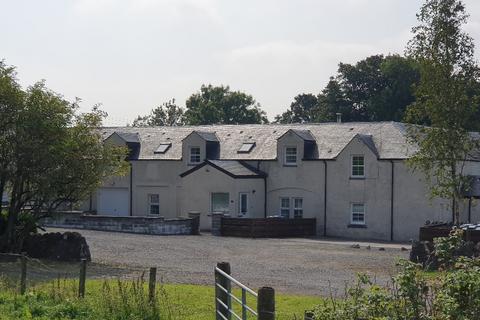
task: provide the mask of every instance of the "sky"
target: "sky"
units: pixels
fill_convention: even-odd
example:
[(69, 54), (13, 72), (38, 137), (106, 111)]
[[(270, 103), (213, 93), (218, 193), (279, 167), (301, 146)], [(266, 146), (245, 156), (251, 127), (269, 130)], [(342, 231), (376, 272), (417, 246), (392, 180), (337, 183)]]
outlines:
[[(414, 0), (130, 0), (0, 0), (0, 56), (7, 64), (16, 66), (20, 82), (24, 88), (44, 78), (48, 87), (72, 100), (76, 97), (82, 98), (81, 111), (89, 111), (94, 104), (100, 103), (109, 116), (103, 124), (113, 126), (122, 126), (132, 122), (136, 116), (148, 114), (151, 109), (173, 98), (182, 106), (191, 94), (198, 91), (202, 84), (223, 85), (252, 95), (261, 105), (270, 119), (286, 110), (295, 96), (301, 93), (319, 93), (336, 71), (339, 62), (353, 63), (373, 54), (403, 53), (422, 1)], [(465, 29), (476, 40), (476, 58), (480, 61), (480, 0), (464, 0), (471, 19)]]

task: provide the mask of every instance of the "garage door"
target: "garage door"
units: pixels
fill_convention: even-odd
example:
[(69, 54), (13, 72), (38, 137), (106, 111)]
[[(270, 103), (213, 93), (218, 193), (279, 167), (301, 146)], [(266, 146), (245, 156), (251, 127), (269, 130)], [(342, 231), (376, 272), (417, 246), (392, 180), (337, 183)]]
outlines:
[(129, 215), (129, 194), (128, 189), (114, 189), (100, 188), (97, 192), (97, 213), (100, 215), (127, 216)]

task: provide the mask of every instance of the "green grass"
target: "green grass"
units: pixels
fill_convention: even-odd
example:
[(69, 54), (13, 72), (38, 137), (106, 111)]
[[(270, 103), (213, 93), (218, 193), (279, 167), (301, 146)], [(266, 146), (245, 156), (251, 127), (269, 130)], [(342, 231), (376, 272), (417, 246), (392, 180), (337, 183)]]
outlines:
[[(72, 319), (91, 320), (95, 319), (130, 320), (176, 319), (199, 320), (214, 319), (214, 287), (207, 286), (176, 284), (165, 284), (157, 286), (156, 301), (153, 305), (148, 302), (148, 295), (145, 283), (141, 279), (133, 281), (107, 280), (91, 280), (87, 282), (86, 295), (83, 300), (76, 297), (78, 282), (64, 279), (42, 283), (30, 288), (24, 296), (18, 295), (11, 285), (7, 285), (5, 281), (0, 282), (0, 320), (13, 319), (62, 320)], [(321, 301), (321, 297), (276, 294), (277, 319), (303, 319), (304, 310), (310, 309)], [(254, 297), (249, 297), (250, 305), (255, 306), (255, 301)], [(235, 308), (240, 315), (240, 307)], [(234, 291), (239, 298), (240, 292)]]

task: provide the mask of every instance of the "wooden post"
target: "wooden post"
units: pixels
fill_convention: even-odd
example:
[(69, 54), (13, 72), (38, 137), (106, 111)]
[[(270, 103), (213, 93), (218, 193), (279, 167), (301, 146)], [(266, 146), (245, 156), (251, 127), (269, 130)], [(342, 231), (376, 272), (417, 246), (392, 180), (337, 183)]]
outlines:
[[(216, 316), (217, 320), (231, 319), (231, 314), (229, 310), (231, 307), (231, 297), (223, 290), (216, 285), (215, 286), (215, 294)], [(231, 281), (223, 276), (219, 273), (215, 271), (215, 283), (226, 289), (228, 293), (231, 293)], [(229, 275), (231, 274), (231, 270), (229, 262), (221, 262), (217, 263), (217, 267), (224, 272)], [(217, 299), (221, 301), (222, 303), (218, 302)], [(221, 315), (218, 314), (220, 311)], [(220, 316), (223, 315), (224, 317)]]
[(149, 302), (151, 303), (154, 301), (155, 297), (156, 276), (157, 269), (156, 267), (152, 267), (150, 268), (149, 279)]
[(86, 273), (86, 271), (87, 259), (81, 259), (80, 266), (79, 288), (78, 296), (81, 298), (83, 298), (85, 294)]
[(274, 289), (270, 287), (263, 287), (258, 290), (257, 307), (258, 316), (258, 320), (275, 320), (275, 296)]
[(22, 252), (21, 257), (21, 269), (20, 288), (20, 293), (21, 295), (25, 294), (26, 290), (26, 284), (27, 266), (27, 262), (26, 253), (24, 252)]

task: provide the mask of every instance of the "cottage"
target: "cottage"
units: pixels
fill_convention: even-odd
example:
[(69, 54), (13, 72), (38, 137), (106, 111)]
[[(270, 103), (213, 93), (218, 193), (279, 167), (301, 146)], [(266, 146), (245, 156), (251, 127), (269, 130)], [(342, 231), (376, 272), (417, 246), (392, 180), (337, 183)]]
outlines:
[[(223, 212), (236, 217), (254, 217), (281, 216), (287, 218), (317, 218), (317, 234), (352, 238), (403, 241), (418, 237), (418, 228), (427, 221), (451, 221), (451, 210), (447, 199), (429, 199), (427, 186), (422, 174), (409, 169), (405, 162), (416, 150), (407, 143), (405, 124), (393, 122), (349, 123), (241, 125), (229, 125), (137, 128), (131, 127), (101, 128), (105, 142), (127, 146), (129, 150), (130, 173), (124, 177), (113, 177), (107, 180), (82, 207), (86, 209), (104, 215), (160, 216), (169, 217), (185, 216), (190, 212), (199, 212), (202, 230), (211, 227), (211, 213)], [(462, 208), (462, 220), (480, 221), (480, 209), (474, 204)], [(480, 162), (473, 160), (466, 165), (466, 175), (480, 175)]]

